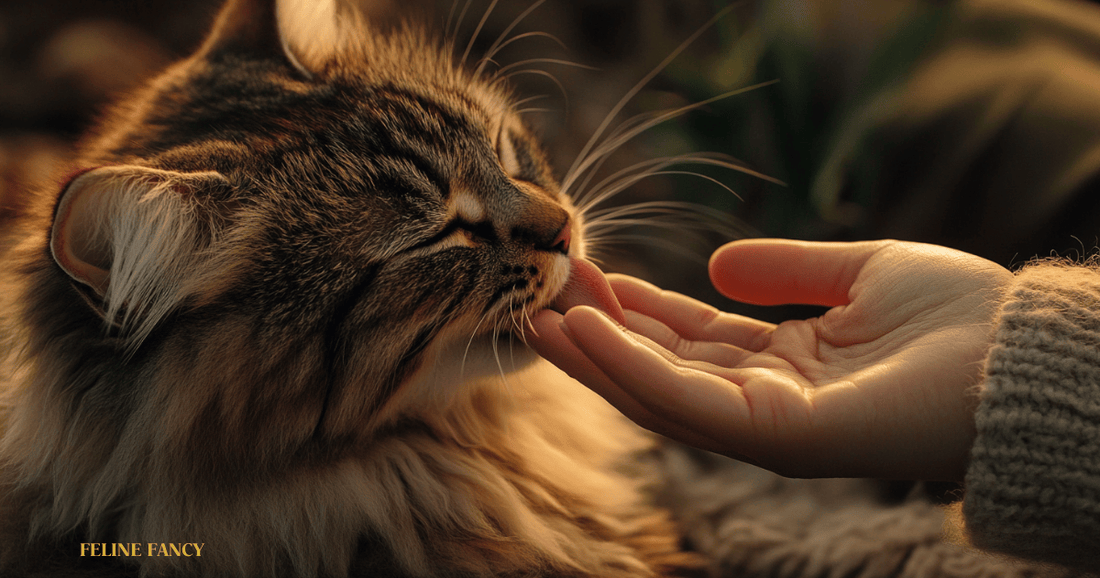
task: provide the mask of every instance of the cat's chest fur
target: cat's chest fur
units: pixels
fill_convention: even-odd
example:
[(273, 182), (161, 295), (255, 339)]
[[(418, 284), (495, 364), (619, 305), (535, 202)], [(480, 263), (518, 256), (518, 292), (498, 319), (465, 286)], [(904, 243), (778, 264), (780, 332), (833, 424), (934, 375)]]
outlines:
[(383, 34), (351, 6), (329, 1), (231, 0), (201, 49), (119, 105), (85, 143), (72, 176), (59, 191), (45, 191), (3, 232), (4, 259), (18, 265), (0, 274), (3, 353), (0, 412), (0, 573), (29, 574), (68, 567), (79, 543), (203, 543), (202, 556), (134, 557), (109, 561), (121, 571), (154, 576), (346, 576), (396, 572), (411, 576), (651, 576), (685, 565), (666, 514), (645, 504), (641, 476), (623, 469), (653, 442), (594, 395), (521, 345), (529, 316), (553, 302), (584, 253), (583, 219), (560, 190), (538, 143), (514, 111), (514, 99), (499, 78), (466, 69), (419, 28), (408, 26)]

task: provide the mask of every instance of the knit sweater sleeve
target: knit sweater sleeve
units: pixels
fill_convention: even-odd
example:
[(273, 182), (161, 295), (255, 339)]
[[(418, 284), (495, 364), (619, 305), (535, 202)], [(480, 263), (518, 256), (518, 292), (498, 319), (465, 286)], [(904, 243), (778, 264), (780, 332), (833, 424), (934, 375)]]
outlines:
[(1037, 264), (1019, 272), (1000, 312), (994, 345), (987, 359), (979, 407), (976, 414), (977, 435), (966, 480), (966, 492), (962, 509), (971, 543), (983, 549), (1085, 569), (1100, 570), (1100, 269)]

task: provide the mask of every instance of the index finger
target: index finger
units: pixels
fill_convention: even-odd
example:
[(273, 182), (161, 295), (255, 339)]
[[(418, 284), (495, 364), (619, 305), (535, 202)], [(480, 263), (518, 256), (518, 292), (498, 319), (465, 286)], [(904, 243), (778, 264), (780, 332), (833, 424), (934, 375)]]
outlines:
[(870, 241), (850, 243), (833, 243), (770, 239), (750, 239), (730, 243), (717, 250), (711, 258), (709, 268), (712, 281), (717, 289), (725, 295), (738, 301), (760, 305), (800, 304), (830, 306), (846, 305), (851, 301), (849, 292), (860, 272), (871, 256), (888, 245), (891, 241)]

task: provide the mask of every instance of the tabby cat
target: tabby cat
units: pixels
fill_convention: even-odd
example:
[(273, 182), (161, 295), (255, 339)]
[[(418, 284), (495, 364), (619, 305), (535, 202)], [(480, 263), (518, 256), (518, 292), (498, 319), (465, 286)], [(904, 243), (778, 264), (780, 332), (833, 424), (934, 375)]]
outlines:
[[(0, 304), (0, 575), (285, 576), (654, 576), (689, 566), (668, 516), (645, 502), (641, 476), (621, 467), (653, 442), (595, 396), (521, 345), (529, 316), (543, 307), (590, 303), (621, 316), (599, 272), (586, 260), (582, 218), (563, 194), (502, 79), (468, 67), (423, 29), (405, 24), (384, 33), (354, 7), (331, 0), (230, 0), (202, 47), (112, 110), (82, 148), (74, 173), (58, 188), (33, 197), (3, 229)], [(200, 555), (161, 555), (160, 544), (202, 544)], [(93, 557), (135, 543), (138, 555)]]

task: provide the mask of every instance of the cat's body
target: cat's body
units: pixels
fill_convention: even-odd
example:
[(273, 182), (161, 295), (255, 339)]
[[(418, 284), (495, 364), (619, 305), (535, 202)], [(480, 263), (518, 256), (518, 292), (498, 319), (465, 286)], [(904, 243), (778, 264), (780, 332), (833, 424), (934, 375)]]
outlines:
[(551, 175), (535, 140), (512, 111), (512, 98), (496, 79), (468, 72), (418, 28), (402, 27), (382, 36), (342, 4), (232, 0), (199, 53), (170, 69), (110, 114), (82, 149), (75, 173), (60, 189), (31, 198), (2, 232), (0, 288), (0, 575), (42, 573), (80, 559), (81, 543), (202, 543), (202, 556), (137, 556), (104, 564), (149, 575), (256, 576), (648, 576), (681, 563), (670, 522), (642, 498), (640, 477), (622, 472), (627, 459), (652, 442), (597, 397), (520, 345), (527, 316), (555, 300), (584, 249), (581, 222)]

